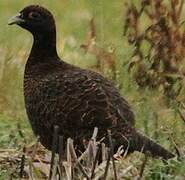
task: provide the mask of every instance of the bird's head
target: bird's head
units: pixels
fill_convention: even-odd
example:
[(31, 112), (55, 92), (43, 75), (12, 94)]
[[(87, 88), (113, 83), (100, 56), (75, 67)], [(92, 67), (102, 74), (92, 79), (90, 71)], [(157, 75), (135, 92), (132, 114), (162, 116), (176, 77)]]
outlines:
[(31, 5), (26, 7), (10, 19), (8, 23), (10, 25), (16, 24), (29, 31), (34, 35), (35, 34), (41, 34), (55, 31), (55, 22), (53, 17), (51, 13), (46, 9), (38, 5)]

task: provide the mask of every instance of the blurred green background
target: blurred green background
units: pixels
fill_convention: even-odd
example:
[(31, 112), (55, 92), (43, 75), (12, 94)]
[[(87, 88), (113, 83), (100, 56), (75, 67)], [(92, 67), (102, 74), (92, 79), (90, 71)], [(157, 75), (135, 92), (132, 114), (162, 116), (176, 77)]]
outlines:
[[(120, 89), (121, 94), (127, 99), (132, 107), (135, 114), (138, 129), (154, 139), (171, 151), (175, 152), (175, 144), (184, 156), (185, 142), (185, 125), (174, 107), (167, 107), (164, 102), (163, 95), (158, 91), (151, 91), (147, 89), (143, 89), (139, 88), (132, 76), (132, 73), (128, 73), (125, 63), (131, 60), (133, 47), (128, 44), (127, 39), (123, 35), (124, 20), (126, 9), (125, 3), (130, 1), (124, 0), (59, 0), (55, 1), (47, 0), (1, 0), (0, 3), (0, 149), (16, 148), (20, 148), (22, 145), (19, 129), (22, 131), (28, 143), (33, 141), (34, 137), (25, 112), (23, 96), (23, 76), (25, 64), (32, 44), (32, 36), (26, 31), (17, 26), (8, 26), (7, 23), (9, 18), (26, 6), (32, 4), (38, 4), (47, 7), (53, 14), (56, 20), (57, 32), (57, 45), (58, 53), (63, 60), (81, 67), (86, 68), (94, 69), (111, 78), (111, 76), (108, 69), (101, 68), (97, 69), (93, 68), (101, 58), (96, 56), (92, 53), (86, 52), (80, 45), (87, 43), (87, 35), (90, 31), (90, 21), (94, 16), (94, 22), (96, 29), (96, 47), (109, 53), (110, 52), (115, 64), (115, 75), (114, 80)], [(184, 176), (185, 168), (182, 163), (171, 165), (178, 167), (173, 171), (169, 171), (170, 176), (167, 175), (168, 173), (160, 162), (151, 159), (147, 170), (146, 179), (175, 179), (179, 179)], [(0, 168), (0, 175), (1, 171), (7, 175), (6, 171)], [(136, 0), (132, 1), (137, 5), (140, 1)], [(143, 21), (143, 26), (148, 22)]]

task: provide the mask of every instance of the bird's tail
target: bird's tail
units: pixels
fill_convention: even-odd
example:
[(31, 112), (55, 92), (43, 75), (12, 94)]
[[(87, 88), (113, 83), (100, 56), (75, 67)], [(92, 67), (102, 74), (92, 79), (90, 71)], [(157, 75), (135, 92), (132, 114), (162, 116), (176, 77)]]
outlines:
[(150, 154), (152, 156), (157, 158), (160, 157), (166, 160), (174, 157), (176, 156), (164, 148), (160, 145), (156, 143), (148, 137), (139, 132), (134, 132), (132, 137), (129, 143), (129, 151), (137, 151), (142, 152), (146, 154)]

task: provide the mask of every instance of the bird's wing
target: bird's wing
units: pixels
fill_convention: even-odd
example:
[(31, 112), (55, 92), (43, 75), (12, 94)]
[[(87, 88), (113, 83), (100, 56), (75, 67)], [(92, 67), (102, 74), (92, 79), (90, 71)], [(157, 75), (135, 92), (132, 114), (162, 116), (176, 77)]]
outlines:
[(94, 127), (98, 127), (102, 132), (106, 132), (107, 128), (120, 127), (120, 130), (124, 125), (134, 126), (134, 116), (126, 100), (121, 97), (118, 90), (113, 83), (99, 74), (91, 71), (79, 69), (71, 69), (55, 74), (50, 74), (41, 80), (40, 80), (38, 85), (33, 89), (31, 94), (26, 96), (26, 107), (29, 118), (33, 129), (35, 129), (35, 133), (45, 126), (46, 129), (51, 129), (54, 124), (59, 124), (60, 127), (63, 127), (62, 133), (73, 137), (78, 136), (79, 130), (91, 137)]

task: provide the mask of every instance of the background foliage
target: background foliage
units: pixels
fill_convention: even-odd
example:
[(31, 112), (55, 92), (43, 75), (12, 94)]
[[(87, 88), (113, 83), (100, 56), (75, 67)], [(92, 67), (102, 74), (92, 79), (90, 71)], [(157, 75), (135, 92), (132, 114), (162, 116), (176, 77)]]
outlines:
[[(0, 110), (0, 151), (4, 149), (20, 149), (24, 144), (28, 145), (34, 138), (28, 122), (24, 107), (22, 83), (24, 68), (32, 43), (32, 38), (29, 33), (16, 26), (9, 27), (7, 24), (9, 18), (27, 5), (34, 4), (40, 4), (50, 9), (53, 13), (56, 19), (57, 29), (57, 46), (60, 57), (66, 61), (81, 67), (92, 69), (101, 73), (115, 81), (120, 90), (121, 94), (128, 100), (132, 107), (136, 117), (138, 129), (154, 139), (168, 149), (181, 155), (182, 159), (185, 155), (185, 147), (184, 96), (184, 22), (185, 6), (182, 6), (181, 13), (175, 20), (174, 11), (185, 1), (175, 0), (167, 1), (163, 0), (149, 1), (131, 0), (133, 1), (121, 0), (112, 1), (110, 0), (66, 0), (58, 1), (44, 0), (29, 0), (25, 1), (19, 0), (14, 1), (10, 0), (1, 0), (0, 3)], [(147, 179), (179, 179), (184, 177), (185, 167), (184, 163), (173, 159), (167, 166), (157, 160), (149, 159), (143, 176)], [(124, 168), (128, 165), (132, 164), (136, 169), (135, 173), (136, 177), (142, 163), (142, 156), (133, 153), (127, 160), (122, 162)], [(5, 179), (14, 173), (7, 170), (7, 166), (0, 165), (0, 179)], [(160, 18), (166, 19), (166, 26), (170, 40), (166, 38), (165, 33), (157, 24), (161, 20)], [(146, 30), (151, 26), (149, 34), (146, 35)], [(160, 8), (161, 14), (157, 12), (156, 8)], [(159, 16), (150, 17), (148, 13)], [(125, 178), (131, 178), (126, 173)], [(150, 38), (150, 41), (141, 37)], [(146, 8), (142, 9), (145, 2)], [(139, 16), (138, 13), (142, 10), (143, 11)], [(22, 137), (22, 132), (24, 135), (24, 141)], [(170, 45), (177, 46), (172, 48)], [(157, 65), (154, 62), (159, 61)], [(160, 7), (156, 7), (157, 3)]]

